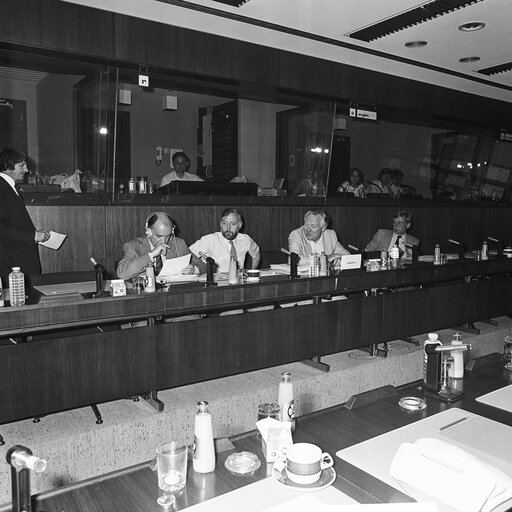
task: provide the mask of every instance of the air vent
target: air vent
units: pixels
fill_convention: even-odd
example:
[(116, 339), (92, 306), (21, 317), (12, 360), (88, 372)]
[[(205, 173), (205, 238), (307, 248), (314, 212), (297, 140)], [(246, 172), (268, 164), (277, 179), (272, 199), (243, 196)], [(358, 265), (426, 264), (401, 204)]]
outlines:
[(380, 38), (416, 25), (479, 2), (484, 0), (434, 0), (421, 6), (382, 21), (378, 23), (348, 34), (349, 37), (363, 41), (370, 42)]
[(240, 7), (246, 3), (247, 3), (248, 0), (212, 0), (226, 5), (229, 5), (235, 7)]
[(508, 62), (508, 63), (501, 64), (496, 66), (488, 67), (490, 68), (485, 68), (478, 70), (478, 73), (483, 74), (489, 76), (495, 75), (501, 73), (507, 72), (512, 70), (512, 62)]

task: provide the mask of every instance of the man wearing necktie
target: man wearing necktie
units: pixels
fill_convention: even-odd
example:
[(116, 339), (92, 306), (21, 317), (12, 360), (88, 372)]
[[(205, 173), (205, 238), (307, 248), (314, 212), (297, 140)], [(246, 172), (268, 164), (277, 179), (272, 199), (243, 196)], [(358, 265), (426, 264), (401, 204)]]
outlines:
[(155, 267), (155, 275), (158, 276), (165, 260), (190, 255), (190, 263), (183, 268), (181, 274), (186, 275), (205, 273), (206, 264), (192, 253), (184, 241), (174, 235), (175, 226), (170, 216), (165, 212), (154, 212), (147, 217), (145, 228), (145, 237), (140, 237), (123, 244), (123, 257), (117, 268), (118, 277), (122, 279), (128, 279), (145, 273), (147, 266), (153, 263)]
[(400, 210), (394, 213), (393, 222), (393, 230), (385, 229), (379, 229), (365, 248), (365, 252), (382, 251), (389, 251), (393, 246), (398, 246), (404, 259), (412, 259), (412, 250), (407, 246), (419, 246), (419, 240), (415, 237), (407, 233), (412, 224), (412, 216), (410, 212), (406, 210)]
[(239, 268), (244, 268), (245, 259), (248, 252), (252, 259), (251, 266), (252, 270), (258, 268), (260, 261), (260, 251), (258, 246), (251, 237), (239, 232), (243, 225), (241, 213), (234, 208), (227, 208), (221, 213), (220, 227), (220, 231), (203, 236), (190, 247), (191, 251), (195, 254), (202, 255), (213, 258), (216, 263), (219, 272), (228, 272), (230, 259), (234, 256)]
[(21, 190), (16, 182), (22, 182), (25, 175), (28, 171), (25, 153), (14, 148), (5, 148), (0, 153), (0, 277), (5, 287), (8, 281), (8, 276), (14, 266), (21, 266), (21, 271), (27, 275), (41, 274), (41, 266), (37, 243), (47, 241), (50, 237), (50, 232), (42, 230), (36, 230), (25, 206)]

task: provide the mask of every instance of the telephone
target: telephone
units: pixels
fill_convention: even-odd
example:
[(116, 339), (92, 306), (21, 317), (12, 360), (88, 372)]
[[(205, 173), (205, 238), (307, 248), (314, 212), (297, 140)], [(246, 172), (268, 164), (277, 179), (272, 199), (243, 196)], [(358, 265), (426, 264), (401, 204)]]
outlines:
[(156, 147), (156, 151), (155, 155), (156, 165), (161, 165), (163, 156), (163, 151), (161, 146), (157, 146), (159, 147)]

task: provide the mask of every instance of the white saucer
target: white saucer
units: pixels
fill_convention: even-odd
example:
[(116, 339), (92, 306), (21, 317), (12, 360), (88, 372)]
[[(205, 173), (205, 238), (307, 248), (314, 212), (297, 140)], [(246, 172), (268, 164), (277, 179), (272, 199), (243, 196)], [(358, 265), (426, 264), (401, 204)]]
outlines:
[(312, 484), (299, 484), (294, 482), (289, 479), (285, 468), (280, 471), (273, 466), (272, 473), (272, 477), (281, 484), (296, 491), (311, 492), (317, 491), (328, 487), (336, 480), (336, 473), (333, 467), (329, 468), (322, 471), (320, 478), (318, 481)]

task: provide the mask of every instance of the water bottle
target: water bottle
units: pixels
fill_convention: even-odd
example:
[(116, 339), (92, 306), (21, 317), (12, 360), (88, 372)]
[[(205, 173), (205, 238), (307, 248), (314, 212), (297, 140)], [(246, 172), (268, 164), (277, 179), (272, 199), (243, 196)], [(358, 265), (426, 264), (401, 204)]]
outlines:
[(3, 295), (2, 282), (1, 277), (0, 279), (0, 307), (3, 307), (4, 305), (4, 299)]
[[(453, 363), (450, 367), (448, 373), (449, 377), (456, 379), (462, 379), (464, 376), (464, 356), (462, 351), (453, 351), (451, 354), (453, 358)], [(461, 336), (458, 332), (453, 335), (453, 338), (451, 344), (453, 346), (459, 346), (463, 344)]]
[(197, 412), (195, 417), (194, 434), (194, 444), (193, 467), (194, 471), (198, 473), (208, 473), (215, 470), (215, 453), (211, 415), (209, 411), (208, 402), (204, 401), (197, 402)]
[(435, 245), (434, 256), (434, 265), (439, 265), (442, 263), (441, 258), (441, 252), (440, 245), (438, 244)]
[(321, 276), (326, 276), (328, 275), (327, 268), (327, 257), (325, 253), (326, 252), (322, 252), (320, 256), (320, 267), (319, 274)]
[(281, 375), (281, 380), (279, 386), (279, 391), (278, 402), (280, 409), (281, 421), (292, 423), (291, 429), (295, 431), (295, 409), (293, 393), (293, 384), (291, 381), (291, 372), (283, 372)]
[(437, 333), (429, 333), (424, 345), (423, 381), (425, 386), (429, 389), (437, 390), (437, 387), (439, 383), (439, 376), (437, 373), (438, 361), (440, 361), (440, 353), (429, 350), (435, 348), (435, 346), (442, 346), (442, 343), (439, 341)]
[(235, 257), (231, 257), (229, 264), (229, 266), (228, 283), (231, 285), (238, 284), (237, 267), (237, 262)]
[(146, 275), (144, 288), (146, 292), (151, 293), (156, 291), (155, 274), (153, 263), (150, 263), (146, 268)]
[(487, 241), (484, 241), (482, 245), (481, 255), (481, 259), (484, 260), (488, 260), (488, 245)]
[(10, 300), (11, 306), (25, 306), (25, 289), (24, 274), (21, 272), (20, 267), (13, 267), (12, 271), (9, 275)]

